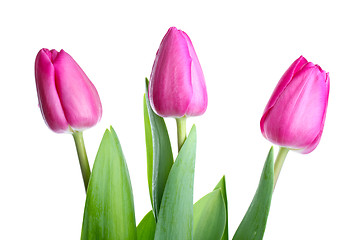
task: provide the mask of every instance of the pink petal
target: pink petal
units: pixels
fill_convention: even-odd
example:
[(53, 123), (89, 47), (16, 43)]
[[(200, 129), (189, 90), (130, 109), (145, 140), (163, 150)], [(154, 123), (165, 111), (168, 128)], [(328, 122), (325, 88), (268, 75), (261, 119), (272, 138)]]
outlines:
[(187, 45), (187, 41), (183, 36), (176, 28), (172, 27), (168, 31), (164, 37), (157, 52), (155, 61), (152, 70), (149, 88), (149, 97), (152, 107), (156, 112), (159, 115), (163, 117), (180, 117), (184, 116), (192, 98), (193, 93), (191, 79), (191, 57)]
[(54, 50), (50, 51), (47, 49), (41, 49), (37, 55), (35, 62), (35, 77), (40, 108), (44, 119), (49, 128), (54, 131), (60, 133), (65, 132), (69, 129), (68, 124), (66, 119), (58, 96), (56, 87), (55, 82), (55, 74), (53, 65), (51, 61), (53, 55), (58, 53)]
[(267, 139), (278, 145), (295, 149), (303, 149), (312, 144), (322, 130), (323, 124), (323, 114), (326, 110), (327, 105), (328, 93), (327, 85), (322, 73), (317, 67), (312, 64), (306, 64), (300, 71), (296, 73), (292, 80), (278, 98), (275, 104), (271, 108), (267, 115), (263, 124), (263, 130)]
[(325, 110), (323, 113), (321, 125), (321, 130), (312, 142), (312, 143), (302, 150), (301, 153), (306, 154), (311, 152), (316, 148), (320, 141), (322, 134), (326, 117), (327, 108), (329, 95), (330, 85), (330, 83), (329, 74), (323, 71), (325, 75), (323, 78), (325, 79), (325, 83), (327, 91), (326, 92), (326, 103)]
[(301, 69), (308, 61), (302, 56), (301, 56), (296, 60), (295, 60), (283, 75), (279, 81), (275, 89), (272, 94), (271, 98), (269, 100), (266, 106), (260, 124), (262, 133), (266, 138), (265, 133), (263, 128), (263, 124), (267, 115), (272, 107), (273, 107), (277, 100), (283, 92), (292, 79), (295, 73)]
[(94, 86), (79, 66), (68, 53), (62, 50), (61, 50), (53, 62), (55, 70), (55, 79), (59, 97), (67, 120), (71, 127), (75, 130), (82, 130), (93, 126), (99, 121), (102, 115), (102, 108), (99, 96)]
[(208, 100), (206, 86), (204, 77), (203, 72), (196, 53), (190, 39), (186, 33), (182, 31), (180, 32), (186, 40), (188, 47), (189, 53), (192, 60), (191, 65), (191, 79), (193, 94), (191, 101), (186, 112), (186, 116), (197, 116), (201, 115), (205, 112), (207, 108)]

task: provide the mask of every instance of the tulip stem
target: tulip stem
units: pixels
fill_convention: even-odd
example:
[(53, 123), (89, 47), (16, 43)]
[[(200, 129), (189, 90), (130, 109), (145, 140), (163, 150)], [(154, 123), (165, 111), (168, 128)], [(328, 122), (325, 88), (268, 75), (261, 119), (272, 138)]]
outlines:
[(186, 134), (186, 116), (180, 118), (176, 118), (177, 127), (177, 131), (178, 147), (178, 152), (179, 152), (187, 137)]
[(74, 131), (72, 135), (73, 135), (79, 160), (81, 170), (85, 188), (86, 193), (87, 191), (87, 189), (91, 172), (89, 164), (85, 147), (84, 142), (83, 136), (83, 132), (81, 131)]
[(284, 147), (280, 147), (276, 160), (274, 166), (274, 181), (273, 192), (275, 187), (281, 170), (284, 163), (286, 157), (289, 151), (289, 149)]

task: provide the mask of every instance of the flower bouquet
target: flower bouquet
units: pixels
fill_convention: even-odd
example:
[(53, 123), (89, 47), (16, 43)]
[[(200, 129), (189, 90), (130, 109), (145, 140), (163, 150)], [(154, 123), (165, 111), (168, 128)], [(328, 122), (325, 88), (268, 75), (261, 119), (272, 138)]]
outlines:
[[(96, 89), (84, 72), (71, 56), (62, 49), (59, 53), (55, 50), (41, 49), (35, 60), (35, 77), (40, 109), (44, 119), (49, 128), (55, 132), (72, 134), (75, 142), (86, 192), (81, 239), (164, 239), (196, 240), (203, 239), (228, 240), (228, 218), (229, 212), (225, 177), (219, 180), (213, 190), (193, 204), (193, 189), (197, 140), (196, 125), (192, 126), (188, 135), (186, 128), (186, 118), (202, 115), (206, 111), (208, 99), (204, 75), (190, 38), (184, 32), (173, 27), (168, 30), (161, 43), (154, 62), (150, 79), (145, 81), (145, 94), (143, 100), (144, 112), (145, 140), (147, 152), (147, 173), (149, 194), (152, 208), (137, 225), (130, 176), (123, 150), (115, 130), (111, 127), (105, 131), (91, 172), (87, 156), (82, 131), (93, 126), (101, 119), (102, 113), (101, 101)], [(265, 161), (258, 187), (245, 215), (232, 238), (243, 240), (251, 239), (256, 240), (263, 239), (273, 192), (286, 156), (290, 150), (305, 154), (314, 150), (319, 143), (325, 122), (329, 91), (329, 75), (318, 66), (308, 61), (301, 56), (291, 64), (278, 83), (264, 110), (260, 123), (261, 132), (266, 139), (281, 147), (274, 161), (274, 148), (270, 148)], [(176, 118), (178, 154), (174, 154), (164, 118)]]

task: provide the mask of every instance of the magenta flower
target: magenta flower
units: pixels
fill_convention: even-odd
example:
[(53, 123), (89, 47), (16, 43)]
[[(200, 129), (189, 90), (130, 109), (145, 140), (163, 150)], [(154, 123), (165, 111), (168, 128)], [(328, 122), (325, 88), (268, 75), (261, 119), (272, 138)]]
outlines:
[(80, 67), (70, 55), (63, 50), (59, 52), (55, 50), (41, 49), (38, 54), (35, 61), (35, 75), (39, 104), (44, 120), (50, 129), (57, 133), (66, 132), (71, 132), (71, 130), (80, 131), (93, 126), (99, 121), (102, 115), (102, 108), (99, 96), (94, 86)]
[(186, 33), (173, 27), (171, 27), (164, 37), (157, 52), (150, 79), (149, 88), (149, 97), (151, 105), (157, 114), (163, 117), (171, 117), (196, 116), (201, 115), (206, 111), (208, 101), (206, 87), (203, 73), (195, 51), (190, 39)]
[(307, 61), (302, 55), (294, 62), (284, 74), (277, 85), (264, 111), (260, 124), (262, 133), (264, 137), (273, 143), (293, 150), (297, 150), (302, 153), (309, 153), (315, 149), (319, 142), (322, 134), (325, 120), (328, 101), (329, 89), (329, 74), (322, 70), (319, 66)]

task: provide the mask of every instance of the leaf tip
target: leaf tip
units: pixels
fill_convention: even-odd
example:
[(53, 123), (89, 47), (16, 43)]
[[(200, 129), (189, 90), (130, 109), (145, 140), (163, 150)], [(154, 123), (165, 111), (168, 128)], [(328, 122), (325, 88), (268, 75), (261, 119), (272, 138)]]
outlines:
[(115, 131), (112, 125), (110, 125), (110, 130), (111, 134), (113, 132), (115, 132)]
[(149, 80), (146, 76), (145, 81), (146, 92), (148, 92)]
[(192, 134), (196, 134), (196, 126), (197, 125), (193, 124), (189, 134), (189, 136), (192, 132)]
[(271, 146), (271, 147), (268, 154), (268, 158), (269, 158), (273, 159), (274, 155), (273, 151), (274, 153), (273, 146)]
[(111, 131), (107, 128), (105, 131), (104, 135), (108, 135), (111, 134)]

